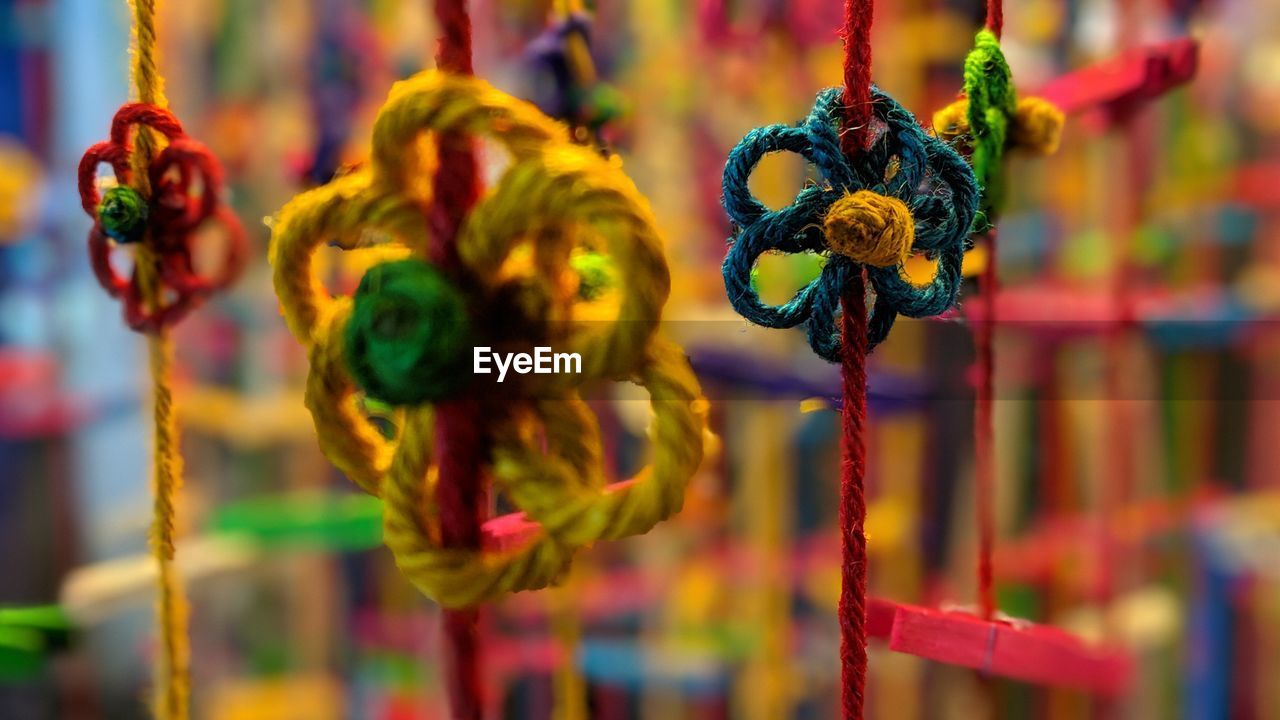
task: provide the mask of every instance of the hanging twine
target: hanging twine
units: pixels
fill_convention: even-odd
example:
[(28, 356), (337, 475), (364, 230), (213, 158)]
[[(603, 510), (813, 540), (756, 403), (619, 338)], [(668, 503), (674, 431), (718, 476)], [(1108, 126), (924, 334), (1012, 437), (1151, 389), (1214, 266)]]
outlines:
[[(156, 671), (156, 715), (163, 720), (185, 720), (189, 715), (190, 676), (190, 653), (187, 633), (188, 611), (180, 580), (174, 567), (175, 501), (182, 479), (182, 463), (170, 381), (173, 350), (171, 339), (165, 330), (160, 329), (147, 337), (152, 382), (154, 443), (153, 466), (154, 499), (151, 544), (158, 566), (159, 589), (158, 616), (162, 649)], [(154, 0), (133, 0), (135, 53), (133, 73), (140, 102), (159, 107), (167, 105), (161, 76), (158, 71)], [(146, 305), (154, 312), (160, 306), (155, 255), (145, 242), (136, 257), (136, 272)], [(134, 168), (141, 195), (150, 194), (145, 172), (155, 151), (151, 134), (144, 130), (138, 134)]]
[(1061, 111), (1041, 98), (1017, 98), (1010, 68), (1001, 50), (999, 38), (1003, 25), (1003, 9), (1000, 0), (989, 0), (986, 28), (977, 33), (974, 48), (965, 59), (963, 97), (935, 114), (934, 126), (938, 133), (968, 150), (974, 173), (983, 192), (980, 219), (973, 231), (985, 233), (988, 259), (981, 278), (984, 318), (974, 329), (977, 369), (975, 408), (975, 504), (979, 537), (977, 567), (980, 614), (987, 620), (993, 618), (996, 610), (993, 558), (996, 534), (994, 512), (996, 473), (994, 454), (994, 330), (997, 310), (998, 276), (996, 218), (1005, 198), (1005, 152), (1018, 149), (1041, 155), (1052, 154), (1059, 144), (1064, 117)]
[[(439, 452), (439, 474), (435, 489), (439, 512), (439, 530), (442, 547), (473, 551), (480, 549), (482, 523), (487, 513), (488, 495), (480, 467), (487, 450), (480, 429), (482, 421), (478, 404), (465, 398), (454, 402), (443, 402), (438, 409), (435, 441)], [(478, 166), (471, 139), (458, 135), (439, 135), (439, 159), (429, 216), (432, 244), (429, 252), (442, 269), (450, 270), (458, 267), (456, 238), (464, 217), (475, 203), (480, 191)], [(442, 619), (446, 651), (446, 683), (455, 719), (480, 720), (483, 714), (477, 611), (471, 609), (446, 610)], [(471, 23), (466, 0), (433, 0), (433, 12), (441, 33), (436, 52), (437, 70), (466, 77), (473, 74)]]
[[(240, 272), (246, 256), (246, 237), (237, 219), (220, 203), (221, 169), (206, 148), (186, 136), (180, 123), (168, 110), (157, 60), (156, 0), (132, 0), (134, 49), (132, 76), (140, 102), (123, 104), (113, 120), (109, 140), (90, 147), (79, 164), (78, 183), (82, 206), (94, 223), (87, 242), (95, 275), (109, 295), (122, 299), (126, 324), (147, 336), (153, 403), (153, 519), (149, 540), (158, 568), (157, 619), (161, 646), (155, 672), (155, 715), (164, 720), (185, 720), (189, 715), (189, 643), (187, 635), (188, 610), (174, 562), (176, 500), (182, 483), (182, 463), (170, 379), (174, 353), (168, 329), (216, 291), (228, 286)], [(197, 231), (211, 224), (219, 226), (226, 238), (222, 267), (215, 277), (203, 277), (194, 270), (191, 245)], [(112, 249), (123, 244), (135, 247), (134, 268), (130, 278), (119, 275), (110, 261)], [(99, 195), (96, 173), (101, 164), (111, 165), (117, 185)]]
[[(723, 176), (723, 203), (735, 229), (722, 269), (729, 301), (748, 320), (767, 327), (788, 328), (806, 324), (810, 346), (820, 357), (841, 364), (843, 382), (841, 492), (839, 507), (842, 553), (842, 587), (838, 612), (841, 626), (841, 708), (846, 720), (862, 718), (867, 668), (865, 494), (866, 354), (886, 337), (898, 314), (919, 318), (940, 314), (956, 303), (965, 243), (977, 211), (978, 193), (972, 170), (948, 144), (926, 133), (897, 102), (870, 84), (871, 0), (846, 0), (843, 36), (845, 42), (844, 87), (823, 90), (806, 120), (794, 126), (773, 125), (751, 131), (731, 152)], [(750, 193), (749, 177), (766, 153), (797, 152), (816, 167), (823, 181), (803, 188), (790, 205), (772, 211)], [(761, 300), (751, 279), (760, 256), (772, 252), (818, 252), (826, 258), (821, 274), (783, 305), (771, 306)], [(937, 270), (931, 281), (920, 287), (905, 278), (903, 263), (914, 253), (936, 260)], [(868, 317), (865, 282), (874, 290), (875, 302)]]
[[(838, 511), (841, 541), (841, 590), (838, 603), (841, 643), (841, 704), (845, 720), (862, 720), (864, 713), (867, 664), (866, 598), (867, 592), (867, 543), (865, 525), (867, 510), (865, 496), (866, 356), (869, 348), (864, 277), (862, 269), (855, 266), (841, 295), (841, 354), (842, 397), (840, 498)], [(915, 227), (902, 200), (863, 190), (837, 200), (828, 212), (825, 225), (829, 246), (856, 261), (876, 260), (875, 265), (897, 267), (909, 254)], [(843, 91), (845, 108), (840, 146), (845, 158), (858, 159), (865, 150), (871, 130), (871, 30), (874, 0), (845, 0)], [(850, 227), (866, 228), (851, 244)], [(856, 256), (849, 253), (858, 246), (864, 249)]]
[(1004, 20), (1003, 13), (1003, 4), (1002, 0), (987, 0), (986, 23), (986, 27), (996, 38), (1000, 38), (1002, 34)]

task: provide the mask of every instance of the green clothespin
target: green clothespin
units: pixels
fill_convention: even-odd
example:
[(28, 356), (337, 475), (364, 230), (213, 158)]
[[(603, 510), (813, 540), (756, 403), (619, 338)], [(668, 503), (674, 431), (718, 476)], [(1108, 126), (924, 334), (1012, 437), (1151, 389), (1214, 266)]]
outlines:
[(42, 672), (53, 653), (69, 646), (73, 629), (70, 620), (60, 606), (54, 605), (11, 608), (0, 608), (0, 680), (24, 680), (38, 675)]
[(252, 499), (223, 507), (212, 518), (211, 529), (214, 533), (246, 536), (265, 549), (294, 548), (308, 548), (331, 551), (358, 551), (378, 547), (382, 541), (382, 503), (377, 499), (367, 495), (320, 492), (303, 492)]

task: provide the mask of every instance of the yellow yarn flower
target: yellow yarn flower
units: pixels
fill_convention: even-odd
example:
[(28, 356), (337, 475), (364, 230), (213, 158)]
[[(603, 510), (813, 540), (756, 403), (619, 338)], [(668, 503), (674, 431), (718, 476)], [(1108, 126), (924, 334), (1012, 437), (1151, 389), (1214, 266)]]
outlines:
[[(274, 224), (271, 252), (275, 285), (290, 331), (309, 349), (310, 367), (306, 396), (323, 452), (358, 485), (385, 501), (385, 538), (404, 574), (427, 595), (446, 607), (468, 607), (510, 592), (547, 586), (562, 576), (575, 550), (592, 542), (642, 533), (680, 509), (685, 488), (702, 458), (706, 403), (681, 349), (659, 334), (657, 324), (669, 291), (669, 274), (650, 207), (616, 163), (572, 142), (565, 127), (480, 80), (430, 70), (395, 85), (375, 121), (370, 164), (291, 200)], [(407, 365), (397, 352), (396, 396), (415, 399), (395, 401), (396, 437), (386, 440), (362, 410), (354, 368), (347, 338), (363, 292), (387, 291), (370, 272), (356, 298), (332, 296), (314, 275), (315, 251), (330, 243), (347, 250), (399, 248), (396, 263), (417, 263), (436, 274), (426, 255), (435, 142), (442, 136), (483, 137), (510, 158), (500, 179), (469, 213), (456, 241), (462, 277), (429, 276), (429, 285), (451, 285), (487, 342), (536, 339), (581, 357), (581, 373), (524, 375), (504, 393), (477, 387), (471, 373), (443, 364), (426, 390), (415, 385), (423, 363), (440, 363), (434, 345)], [(524, 515), (500, 517), (487, 523), (483, 550), (443, 549), (438, 536), (431, 402), (449, 392), (478, 394), (491, 421), (487, 473)], [(632, 480), (608, 485), (603, 467), (598, 425), (577, 391), (585, 382), (632, 381), (649, 391), (653, 413), (653, 463)], [(574, 262), (586, 250), (613, 264), (616, 286), (583, 294)], [(373, 332), (422, 332), (422, 318), (389, 315), (372, 319)], [(448, 334), (451, 349), (461, 335)]]

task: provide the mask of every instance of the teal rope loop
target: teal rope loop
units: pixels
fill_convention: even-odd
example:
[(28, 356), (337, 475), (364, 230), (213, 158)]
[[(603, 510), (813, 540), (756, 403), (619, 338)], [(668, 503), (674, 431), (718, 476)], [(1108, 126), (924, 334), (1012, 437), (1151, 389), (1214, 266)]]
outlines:
[[(823, 90), (807, 118), (795, 126), (773, 125), (750, 131), (731, 152), (724, 171), (722, 203), (735, 227), (722, 268), (728, 299), (736, 311), (752, 322), (772, 329), (806, 325), (809, 344), (818, 355), (831, 362), (839, 361), (840, 337), (837, 320), (841, 293), (859, 267), (845, 256), (829, 253), (823, 231), (823, 218), (832, 204), (847, 193), (865, 189), (904, 201), (916, 221), (913, 250), (939, 262), (936, 275), (927, 286), (915, 286), (904, 276), (902, 266), (865, 267), (876, 297), (869, 320), (869, 347), (883, 341), (899, 314), (915, 318), (939, 315), (955, 304), (960, 283), (963, 252), (977, 212), (979, 194), (973, 171), (955, 150), (920, 127), (913, 116), (888, 95), (873, 86), (872, 144), (851, 161), (841, 152), (839, 139), (842, 91), (838, 88)], [(750, 193), (749, 177), (765, 154), (793, 151), (817, 167), (824, 183), (803, 188), (789, 206), (772, 211)], [(758, 260), (765, 252), (818, 253), (827, 258), (820, 275), (780, 306), (763, 303), (750, 278)]]

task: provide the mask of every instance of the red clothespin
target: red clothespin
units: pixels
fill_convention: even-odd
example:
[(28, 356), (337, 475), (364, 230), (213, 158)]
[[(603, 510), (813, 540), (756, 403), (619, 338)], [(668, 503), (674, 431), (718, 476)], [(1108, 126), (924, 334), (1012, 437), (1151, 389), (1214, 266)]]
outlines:
[(957, 666), (972, 668), (986, 674), (1035, 684), (1076, 689), (1103, 696), (1115, 696), (1124, 692), (1133, 674), (1132, 660), (1123, 650), (1111, 647), (1094, 647), (1065, 631), (1049, 626), (1001, 619), (986, 621), (962, 611), (941, 611), (872, 598), (868, 608), (868, 628), (871, 636), (887, 640), (891, 650)]
[(1198, 44), (1192, 37), (1148, 45), (1125, 52), (1114, 58), (1068, 73), (1049, 82), (1035, 94), (1053, 103), (1065, 112), (1073, 114), (1086, 113), (1097, 115), (1101, 125), (1107, 126), (1131, 113), (1147, 101), (1158, 98), (1190, 80), (1195, 74), (1198, 63)]

